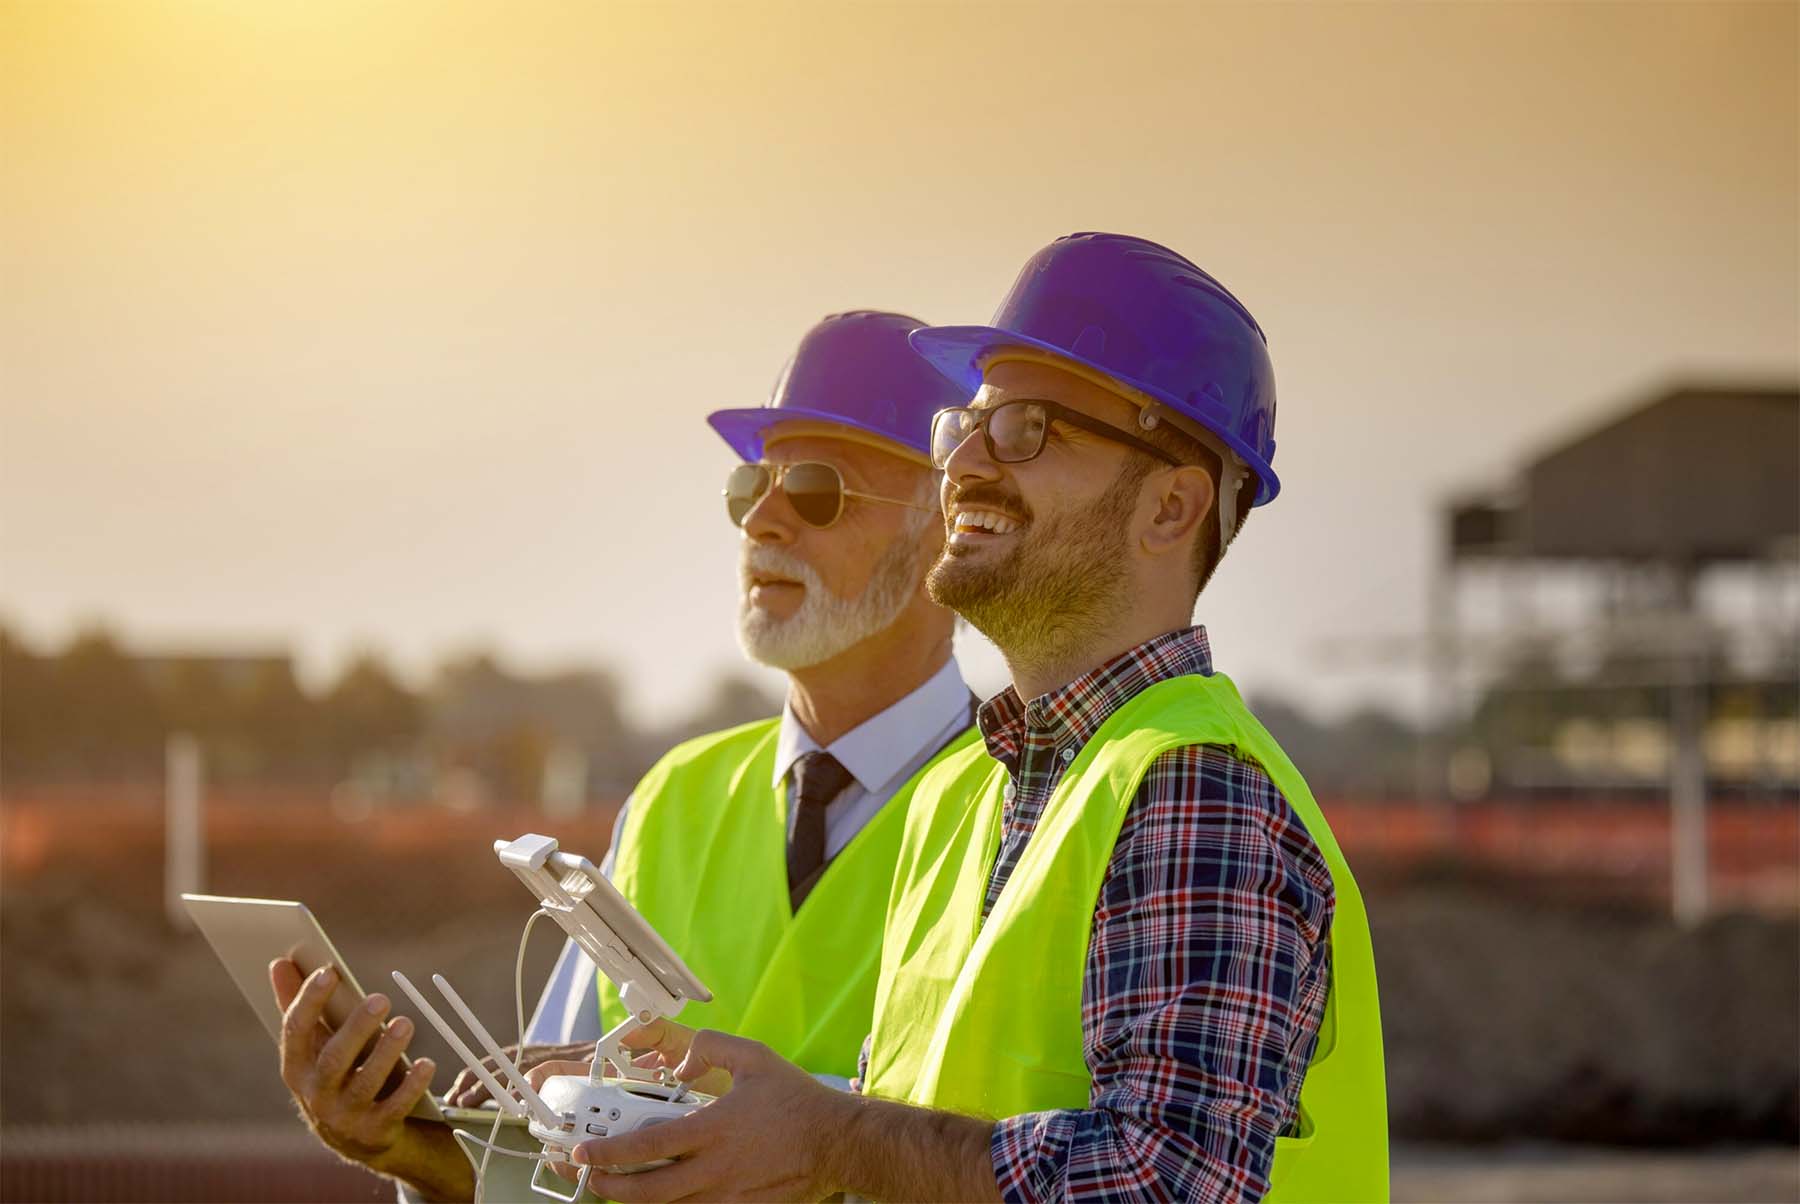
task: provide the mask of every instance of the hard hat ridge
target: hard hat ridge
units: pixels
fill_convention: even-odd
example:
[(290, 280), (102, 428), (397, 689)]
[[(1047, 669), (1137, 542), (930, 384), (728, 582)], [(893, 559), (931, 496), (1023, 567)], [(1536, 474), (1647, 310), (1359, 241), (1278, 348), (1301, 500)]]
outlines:
[(708, 415), (708, 421), (744, 461), (760, 460), (774, 427), (792, 424), (797, 429), (817, 427), (818, 432), (856, 439), (928, 464), (930, 428), (936, 410), (964, 403), (970, 397), (913, 353), (906, 337), (923, 323), (900, 313), (863, 309), (829, 314), (807, 332), (777, 379), (768, 401), (763, 406), (720, 410)]

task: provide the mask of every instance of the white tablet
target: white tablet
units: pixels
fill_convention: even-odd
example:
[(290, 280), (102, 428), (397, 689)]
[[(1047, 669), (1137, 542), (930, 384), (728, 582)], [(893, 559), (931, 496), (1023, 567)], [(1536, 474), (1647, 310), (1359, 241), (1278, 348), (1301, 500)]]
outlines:
[[(283, 1019), (268, 978), (269, 963), (284, 956), (297, 964), (304, 976), (329, 963), (337, 967), (341, 980), (324, 1008), (327, 1025), (339, 1028), (366, 996), (348, 967), (306, 905), (295, 901), (182, 894), (185, 907), (272, 1038), (279, 1043)], [(481, 1120), (491, 1122), (497, 1109), (446, 1108), (426, 1092), (410, 1115), (433, 1120)]]

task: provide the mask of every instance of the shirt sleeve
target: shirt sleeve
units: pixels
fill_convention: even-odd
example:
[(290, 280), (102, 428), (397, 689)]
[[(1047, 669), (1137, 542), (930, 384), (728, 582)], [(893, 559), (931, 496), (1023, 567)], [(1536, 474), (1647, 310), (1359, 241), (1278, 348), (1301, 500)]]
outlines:
[(1089, 1109), (1028, 1113), (1000, 1121), (989, 1146), (1002, 1196), (1011, 1201), (1161, 1199), (1228, 1201), (1259, 1198), (1266, 1190), (1276, 1139), (1289, 1121), (1317, 1034), (1327, 982), (1327, 934), (1334, 900), (1328, 866), (1297, 816), (1260, 767), (1218, 746), (1192, 746), (1167, 752), (1152, 765), (1120, 831), (1098, 901), (1084, 976), (1083, 1007), (1084, 1052), (1093, 1080)]

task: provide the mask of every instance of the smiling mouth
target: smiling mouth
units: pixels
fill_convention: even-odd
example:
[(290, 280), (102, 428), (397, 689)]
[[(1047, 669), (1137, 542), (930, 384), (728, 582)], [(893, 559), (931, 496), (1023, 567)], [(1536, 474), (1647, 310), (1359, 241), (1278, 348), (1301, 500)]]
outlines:
[(789, 586), (800, 587), (801, 583), (796, 580), (783, 577), (757, 573), (752, 573), (747, 581), (751, 590), (779, 586)]
[(1007, 535), (1025, 526), (1023, 522), (1000, 511), (975, 507), (955, 511), (952, 524), (954, 534)]

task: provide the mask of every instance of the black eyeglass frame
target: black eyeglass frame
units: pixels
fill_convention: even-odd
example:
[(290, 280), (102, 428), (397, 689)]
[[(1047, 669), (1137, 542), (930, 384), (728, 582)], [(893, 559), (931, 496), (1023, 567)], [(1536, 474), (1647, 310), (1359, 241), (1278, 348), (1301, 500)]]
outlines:
[[(787, 501), (801, 520), (816, 529), (827, 529), (841, 518), (848, 498), (885, 503), (923, 511), (936, 511), (937, 507), (850, 489), (845, 484), (842, 473), (836, 466), (825, 461), (805, 460), (780, 464), (757, 461), (747, 461), (734, 466), (728, 475), (727, 487), (720, 491), (727, 502), (727, 516), (735, 527), (742, 528), (744, 521), (760, 502), (775, 488), (785, 488), (783, 483), (788, 473), (797, 468), (822, 469), (830, 473), (837, 486), (837, 505), (830, 517), (822, 522), (806, 517), (790, 493)], [(741, 516), (732, 516), (731, 511), (734, 496), (730, 486), (730, 479), (746, 468), (759, 469), (763, 476), (762, 486), (746, 499), (748, 504)]]
[[(1048, 438), (1051, 422), (1060, 421), (1147, 454), (1172, 466), (1180, 466), (1185, 462), (1165, 450), (1124, 430), (1093, 418), (1053, 401), (1033, 398), (1013, 398), (992, 407), (949, 407), (936, 413), (932, 419), (931, 442), (933, 466), (941, 470), (946, 467), (950, 455), (978, 430), (981, 434), (989, 457), (997, 463), (1026, 463), (1041, 455)], [(1035, 448), (1028, 454), (1010, 458), (1001, 456), (989, 429), (989, 424), (994, 416), (1010, 408), (1024, 405), (1040, 407), (1045, 419)], [(975, 425), (945, 453), (941, 463), (937, 454), (939, 424), (948, 417), (957, 414), (974, 415)]]

